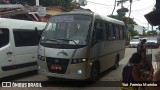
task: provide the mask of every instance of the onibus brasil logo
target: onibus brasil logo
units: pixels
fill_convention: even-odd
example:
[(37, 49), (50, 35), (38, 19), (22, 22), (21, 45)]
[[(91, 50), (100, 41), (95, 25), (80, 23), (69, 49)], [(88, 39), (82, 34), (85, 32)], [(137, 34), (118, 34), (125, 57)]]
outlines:
[(2, 82), (2, 87), (42, 87), (41, 83), (38, 83), (36, 82), (37, 83), (33, 82), (35, 83), (31, 82)]

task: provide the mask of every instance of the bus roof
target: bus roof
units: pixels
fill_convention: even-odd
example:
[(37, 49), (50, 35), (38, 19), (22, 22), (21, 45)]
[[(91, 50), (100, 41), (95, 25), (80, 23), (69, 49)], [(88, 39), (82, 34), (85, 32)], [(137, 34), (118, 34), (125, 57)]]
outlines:
[(123, 21), (118, 20), (110, 17), (101, 15), (96, 13), (94, 13), (94, 15), (96, 19), (100, 19), (108, 22), (117, 24), (121, 25), (125, 25)]
[(41, 30), (45, 28), (46, 23), (44, 22), (29, 21), (23, 20), (12, 19), (4, 18), (0, 18), (0, 27), (9, 27), (15, 29), (23, 29), (34, 30), (36, 26), (38, 30)]

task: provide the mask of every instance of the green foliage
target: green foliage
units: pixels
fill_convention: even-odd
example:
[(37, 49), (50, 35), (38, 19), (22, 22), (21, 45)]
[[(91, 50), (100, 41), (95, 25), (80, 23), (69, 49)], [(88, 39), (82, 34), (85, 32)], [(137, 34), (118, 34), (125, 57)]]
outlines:
[[(45, 6), (61, 6), (66, 8), (70, 8), (71, 6), (72, 0), (39, 0), (40, 4), (40, 5)], [(11, 4), (12, 3), (14, 4), (17, 3), (25, 5), (23, 4), (25, 4), (33, 6), (36, 4), (35, 1), (36, 0), (9, 0)]]
[(120, 15), (109, 15), (109, 17), (123, 21), (124, 19), (125, 18), (127, 20), (128, 24), (132, 24), (137, 25), (137, 24), (133, 19), (133, 18), (124, 17), (124, 18), (119, 16)]
[(157, 35), (157, 31), (148, 31), (147, 34), (150, 35)]
[(109, 15), (109, 17), (116, 19), (123, 21), (123, 18), (118, 16), (119, 15)]
[(122, 8), (117, 10), (117, 12), (118, 16), (123, 17), (127, 14), (125, 13), (129, 11), (127, 8), (122, 7)]
[(134, 26), (132, 25), (128, 25), (128, 29), (131, 34), (131, 36), (135, 36), (138, 35), (138, 32), (134, 30)]

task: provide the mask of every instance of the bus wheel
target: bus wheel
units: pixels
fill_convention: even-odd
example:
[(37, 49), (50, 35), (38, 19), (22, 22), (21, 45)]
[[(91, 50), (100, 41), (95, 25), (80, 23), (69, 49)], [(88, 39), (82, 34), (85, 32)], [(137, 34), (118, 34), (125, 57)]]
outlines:
[(113, 67), (113, 70), (116, 70), (118, 68), (119, 64), (119, 57), (117, 56), (115, 60), (115, 63)]
[(93, 65), (91, 69), (91, 73), (90, 78), (91, 81), (97, 81), (98, 79), (99, 73), (99, 69), (98, 65)]

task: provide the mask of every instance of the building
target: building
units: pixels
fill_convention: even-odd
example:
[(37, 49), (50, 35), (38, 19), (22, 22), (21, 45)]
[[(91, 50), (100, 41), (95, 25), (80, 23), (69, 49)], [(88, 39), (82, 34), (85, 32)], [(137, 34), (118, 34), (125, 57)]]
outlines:
[(5, 18), (19, 19), (23, 20), (36, 21), (43, 22), (47, 22), (52, 15), (60, 14), (61, 13), (71, 11), (67, 9), (60, 6), (54, 6), (46, 7), (46, 15), (44, 16), (38, 16), (38, 10), (39, 6), (24, 6), (20, 4), (2, 4), (4, 5), (0, 5), (0, 17)]
[(134, 30), (138, 32), (139, 35), (143, 35), (144, 33), (144, 27), (139, 25), (134, 25)]
[(155, 26), (160, 25), (160, 0), (156, 0), (155, 9), (154, 10), (150, 12), (145, 15), (144, 15), (147, 20), (151, 25)]
[(36, 21), (40, 21), (39, 16), (38, 15), (33, 13), (29, 13), (31, 10), (32, 9), (27, 7), (29, 6), (24, 6), (20, 4), (2, 4), (4, 5), (0, 5), (0, 17), (5, 18), (19, 19), (23, 20)]

